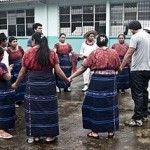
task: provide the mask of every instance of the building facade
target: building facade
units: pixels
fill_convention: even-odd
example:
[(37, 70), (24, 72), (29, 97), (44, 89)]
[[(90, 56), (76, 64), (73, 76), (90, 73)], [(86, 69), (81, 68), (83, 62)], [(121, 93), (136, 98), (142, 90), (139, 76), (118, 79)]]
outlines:
[(127, 41), (128, 43), (131, 34), (127, 29), (128, 23), (133, 20), (139, 20), (143, 27), (150, 27), (150, 1), (148, 0), (101, 0), (81, 0), (79, 1), (69, 0), (11, 0), (0, 0), (0, 32), (4, 32), (8, 36), (16, 36), (18, 39), (20, 45), (26, 50), (26, 42), (28, 37), (32, 35), (32, 23), (37, 22), (42, 23), (43, 27), (43, 33), (48, 37), (49, 43), (50, 48), (53, 48), (54, 44), (58, 41), (58, 37), (61, 32), (66, 33), (67, 37), (67, 41), (72, 45), (73, 49), (79, 53), (81, 44), (84, 40), (83, 37), (84, 33), (90, 30), (96, 30), (98, 33), (105, 34), (109, 37), (109, 46), (116, 42), (118, 34), (123, 33), (127, 34)]

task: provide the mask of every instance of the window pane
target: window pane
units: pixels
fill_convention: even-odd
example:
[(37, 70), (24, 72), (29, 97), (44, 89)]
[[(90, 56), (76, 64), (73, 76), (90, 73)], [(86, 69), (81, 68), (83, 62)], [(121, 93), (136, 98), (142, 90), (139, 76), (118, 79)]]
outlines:
[(61, 7), (59, 8), (60, 14), (70, 14), (70, 7)]
[(27, 9), (26, 12), (26, 16), (34, 16), (34, 9)]
[(7, 24), (7, 19), (0, 19), (0, 24)]
[(139, 12), (138, 15), (139, 20), (150, 20), (150, 12)]
[(60, 22), (70, 22), (70, 15), (60, 15)]
[(83, 13), (92, 13), (93, 15), (93, 5), (88, 5), (90, 6), (83, 6)]
[(100, 24), (99, 22), (95, 22), (95, 30), (100, 34), (106, 34), (106, 25), (104, 24)]
[(8, 35), (11, 36), (16, 36), (16, 25), (9, 25), (8, 28)]
[(80, 21), (81, 23), (82, 19), (82, 14), (77, 14), (79, 15), (72, 15), (72, 22), (76, 22)]
[(83, 13), (82, 6), (72, 6), (71, 9), (71, 14), (82, 14)]
[(0, 29), (7, 29), (7, 25), (0, 25)]
[(70, 27), (70, 23), (61, 23), (60, 26), (60, 28), (63, 28)]
[(136, 12), (127, 12), (129, 13), (125, 13), (125, 20), (136, 20)]
[(0, 11), (0, 18), (6, 18), (7, 16), (6, 15), (6, 11)]
[(31, 36), (33, 34), (32, 25), (33, 24), (27, 24), (26, 27), (26, 34), (27, 36)]
[(83, 21), (93, 21), (93, 14), (83, 14)]
[(24, 23), (24, 18), (16, 18), (17, 25), (18, 24), (24, 24), (25, 22)]
[(104, 4), (100, 5), (96, 5), (95, 8), (95, 13), (104, 12), (106, 12), (106, 5)]
[(82, 23), (72, 23), (72, 25), (71, 29), (72, 35), (81, 35), (82, 25)]
[(104, 14), (95, 14), (95, 21), (106, 20), (106, 13), (102, 13)]
[(34, 23), (34, 17), (26, 17), (26, 23)]
[(17, 36), (25, 36), (25, 26), (23, 25), (17, 25)]

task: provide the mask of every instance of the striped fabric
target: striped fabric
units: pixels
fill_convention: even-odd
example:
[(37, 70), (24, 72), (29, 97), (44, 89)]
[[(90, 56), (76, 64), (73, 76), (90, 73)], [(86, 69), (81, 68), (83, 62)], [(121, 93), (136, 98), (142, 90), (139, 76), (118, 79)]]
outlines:
[[(61, 68), (66, 76), (69, 77), (71, 76), (72, 68), (70, 59), (69, 55), (63, 55), (59, 56), (59, 63)], [(71, 84), (67, 84), (66, 86), (65, 82), (58, 77), (57, 74), (55, 74), (56, 78), (56, 84), (58, 88), (62, 88), (66, 89), (71, 86), (69, 85)]]
[[(15, 91), (15, 99), (16, 103), (19, 102), (20, 102), (24, 101), (24, 97), (26, 85), (26, 77), (24, 77), (24, 78), (19, 85), (19, 86)], [(19, 61), (11, 61), (10, 64), (14, 64), (14, 65), (13, 69), (11, 73), (12, 77), (11, 81), (13, 84), (16, 80), (18, 76), (20, 70), (22, 66), (21, 61), (22, 60), (17, 60)]]
[(7, 130), (7, 129), (11, 129), (15, 127), (16, 116), (15, 111), (15, 91), (11, 89), (11, 85), (9, 81), (5, 81), (1, 79), (0, 80), (0, 129)]
[(82, 109), (83, 121), (83, 128), (92, 130), (94, 132), (110, 132), (118, 130), (119, 126), (119, 121), (118, 104), (117, 99), (116, 80), (116, 76), (114, 75), (107, 75), (93, 74), (91, 78), (91, 82), (90, 82), (88, 90), (86, 94), (85, 99), (83, 103)]
[(26, 128), (27, 136), (40, 137), (45, 137), (52, 136), (50, 137), (56, 136), (59, 134), (58, 117), (58, 113), (56, 91), (56, 87), (55, 78), (51, 70), (43, 70), (39, 71), (29, 71), (28, 74), (27, 85), (25, 97), (25, 114)]
[[(126, 66), (122, 71), (122, 72), (117, 75), (117, 87), (118, 91), (120, 89), (129, 89), (130, 87), (130, 70), (129, 66)], [(124, 57), (120, 57), (121, 63), (123, 59), (123, 58)]]

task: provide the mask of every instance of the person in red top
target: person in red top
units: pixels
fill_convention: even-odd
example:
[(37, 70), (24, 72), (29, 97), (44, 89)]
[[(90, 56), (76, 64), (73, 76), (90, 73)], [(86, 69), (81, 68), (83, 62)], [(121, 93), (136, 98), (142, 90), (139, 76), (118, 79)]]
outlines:
[(8, 131), (8, 129), (11, 129), (15, 127), (16, 116), (15, 109), (15, 92), (11, 87), (11, 81), (10, 83), (11, 77), (10, 72), (12, 68), (11, 66), (7, 68), (5, 64), (1, 62), (4, 56), (4, 49), (0, 47), (0, 139), (11, 139), (13, 137)]
[[(130, 69), (129, 65), (126, 65), (124, 69), (123, 68), (122, 72), (117, 75), (117, 87), (118, 93), (120, 89), (121, 90), (121, 94), (124, 94), (125, 93), (125, 89), (128, 89), (130, 86)], [(121, 63), (123, 59), (128, 50), (129, 46), (126, 42), (125, 44), (125, 36), (124, 34), (120, 34), (118, 35), (119, 43), (114, 44), (113, 43), (112, 48), (116, 50), (119, 55), (121, 61)]]
[[(78, 58), (74, 51), (73, 50), (71, 45), (65, 41), (66, 39), (66, 35), (65, 33), (61, 33), (59, 37), (59, 43), (56, 43), (54, 46), (54, 50), (57, 54), (59, 59), (59, 63), (61, 68), (67, 77), (69, 77), (71, 75), (74, 64), (78, 65), (77, 64), (77, 57)], [(66, 85), (57, 75), (56, 73), (56, 84), (58, 88), (58, 92), (60, 92), (60, 89), (63, 88), (64, 88), (64, 91), (68, 91), (69, 93), (71, 91), (70, 86), (70, 84), (68, 84)], [(73, 60), (75, 61), (71, 61), (70, 54), (72, 55), (72, 60), (75, 59)], [(73, 62), (75, 62), (76, 60), (76, 63)]]
[(45, 141), (48, 142), (53, 142), (59, 134), (58, 113), (57, 99), (56, 92), (56, 86), (55, 77), (53, 73), (53, 68), (58, 76), (67, 83), (69, 83), (69, 81), (61, 69), (58, 62), (58, 58), (55, 52), (49, 49), (48, 45), (48, 41), (47, 38), (41, 33), (37, 32), (32, 35), (32, 45), (33, 47), (27, 50), (24, 55), (21, 70), (16, 81), (12, 86), (15, 90), (16, 89), (26, 73), (27, 71), (27, 78), (25, 98), (25, 111), (26, 131), (28, 138), (29, 136), (28, 142), (32, 142), (31, 140), (34, 136), (34, 141), (38, 142), (39, 140), (40, 142), (40, 137), (46, 137)]
[[(13, 69), (11, 73), (12, 77), (11, 79), (11, 83), (14, 83), (16, 80), (18, 76), (19, 72), (21, 68), (22, 59), (24, 54), (24, 51), (21, 46), (18, 46), (17, 40), (16, 38), (12, 36), (12, 37), (9, 38), (9, 46), (7, 50), (7, 51), (9, 55), (9, 64), (12, 64), (13, 65)], [(15, 97), (16, 104), (20, 104), (24, 101), (25, 87), (26, 87), (25, 85), (26, 79), (24, 78), (15, 92), (16, 94), (16, 99)], [(19, 106), (17, 105), (16, 105), (17, 107)]]
[(99, 138), (98, 132), (108, 132), (108, 138), (112, 138), (114, 136), (114, 132), (119, 129), (119, 119), (118, 104), (117, 97), (116, 76), (116, 72), (119, 71), (120, 65), (120, 61), (118, 53), (113, 49), (107, 47), (108, 40), (106, 36), (104, 35), (99, 35), (97, 38), (97, 44), (99, 48), (91, 52), (90, 54), (79, 69), (73, 74), (69, 77), (69, 80), (72, 81), (72, 79), (78, 76), (84, 72), (88, 68), (89, 68), (94, 72), (92, 75), (88, 89), (86, 93), (84, 101), (82, 107), (82, 112), (83, 128), (92, 130), (86, 135), (89, 137), (95, 138)]

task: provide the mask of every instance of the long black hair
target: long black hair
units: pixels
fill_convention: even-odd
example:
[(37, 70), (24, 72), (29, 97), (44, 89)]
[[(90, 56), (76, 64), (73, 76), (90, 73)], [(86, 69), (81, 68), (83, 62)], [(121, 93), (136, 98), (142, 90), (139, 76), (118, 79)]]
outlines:
[(37, 32), (32, 35), (32, 40), (35, 40), (35, 43), (39, 45), (40, 47), (38, 49), (37, 54), (36, 58), (37, 56), (37, 63), (42, 66), (44, 67), (45, 66), (49, 66), (50, 64), (50, 58), (49, 60), (50, 56), (50, 50), (48, 45), (48, 41), (46, 37), (41, 33), (39, 32)]

